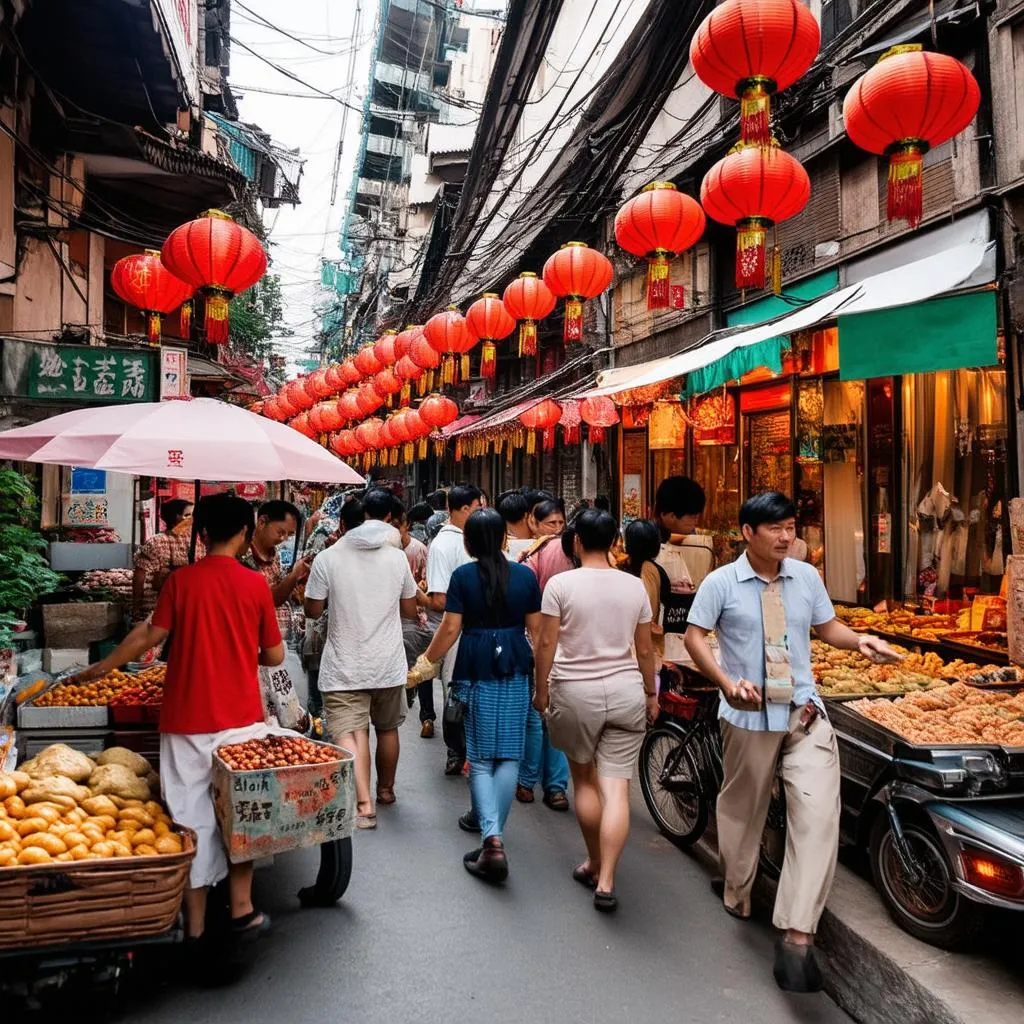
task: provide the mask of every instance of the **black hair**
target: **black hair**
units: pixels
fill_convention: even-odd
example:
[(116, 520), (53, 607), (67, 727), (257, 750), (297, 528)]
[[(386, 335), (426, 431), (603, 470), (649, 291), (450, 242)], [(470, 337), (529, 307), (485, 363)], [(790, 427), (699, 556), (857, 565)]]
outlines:
[(412, 506), (408, 511), (407, 518), (410, 524), (420, 523), (424, 523), (435, 513), (435, 509), (427, 502), (421, 502)]
[(593, 508), (610, 513), (611, 509), (610, 499), (604, 495), (599, 495), (594, 499)]
[(184, 515), (186, 509), (194, 505), (193, 501), (182, 499), (171, 499), (161, 504), (159, 515), (166, 529), (169, 530), (175, 526), (181, 519)]
[(447, 496), (449, 512), (458, 511), (470, 505), (475, 501), (479, 501), (482, 497), (482, 491), (477, 487), (470, 484), (462, 484), (451, 487)]
[(356, 496), (350, 494), (342, 504), (339, 514), (339, 522), (347, 532), (358, 527), (364, 522), (366, 517), (363, 504)]
[(368, 492), (363, 501), (363, 507), (367, 519), (382, 520), (394, 514), (394, 497), (390, 491), (379, 488)]
[(392, 520), (396, 525), (406, 520), (406, 508), (403, 502), (396, 496), (392, 493)]
[(661, 540), (661, 532), (653, 522), (643, 519), (638, 519), (629, 523), (623, 531), (625, 547), (628, 558), (626, 569), (633, 575), (640, 576), (644, 562), (655, 560), (660, 552)]
[(519, 523), (526, 517), (529, 511), (527, 500), (523, 495), (516, 491), (503, 493), (499, 498), (496, 507), (506, 523)]
[(258, 509), (258, 518), (264, 518), (269, 522), (277, 522), (284, 521), (290, 516), (294, 519), (297, 525), (301, 522), (302, 517), (298, 508), (292, 503), (281, 500), (271, 500), (260, 505)]
[(565, 516), (565, 508), (564, 504), (560, 499), (550, 498), (545, 498), (532, 507), (532, 514), (534, 518), (538, 523), (548, 518), (557, 512)]
[(680, 517), (689, 515), (694, 516), (700, 515), (704, 510), (706, 505), (706, 495), (700, 484), (685, 475), (669, 476), (658, 485), (655, 498), (655, 514), (660, 515), (668, 513)]
[(468, 554), (476, 559), (487, 606), (496, 618), (506, 606), (510, 572), (508, 560), (503, 550), (506, 536), (505, 520), (497, 510), (489, 507), (476, 510), (467, 519), (464, 529), (464, 542)]
[(194, 520), (195, 530), (199, 533), (204, 533), (207, 546), (225, 543), (234, 538), (244, 527), (247, 539), (250, 541), (255, 528), (255, 518), (252, 505), (244, 499), (228, 493), (219, 493), (202, 498), (195, 507)]
[(536, 505), (544, 501), (548, 501), (555, 500), (555, 496), (549, 491), (537, 489), (526, 489), (525, 494), (531, 513)]
[(443, 490), (439, 489), (427, 495), (426, 502), (431, 506), (434, 511), (445, 511), (448, 507), (448, 498), (447, 493)]
[(740, 509), (739, 518), (740, 528), (748, 524), (755, 532), (759, 526), (796, 518), (796, 509), (792, 500), (780, 492), (772, 491), (756, 494), (749, 498)]
[(575, 518), (575, 528), (576, 534), (584, 551), (589, 552), (608, 552), (614, 544), (618, 531), (618, 526), (616, 521), (609, 513), (595, 509), (585, 509)]

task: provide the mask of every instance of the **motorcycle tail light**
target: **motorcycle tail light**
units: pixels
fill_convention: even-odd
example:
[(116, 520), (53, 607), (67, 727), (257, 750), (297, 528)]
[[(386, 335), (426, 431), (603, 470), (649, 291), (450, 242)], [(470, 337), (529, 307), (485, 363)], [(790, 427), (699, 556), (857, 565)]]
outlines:
[(965, 879), (970, 883), (992, 894), (1014, 899), (1024, 898), (1024, 871), (1020, 866), (989, 853), (968, 849), (961, 852), (960, 859)]

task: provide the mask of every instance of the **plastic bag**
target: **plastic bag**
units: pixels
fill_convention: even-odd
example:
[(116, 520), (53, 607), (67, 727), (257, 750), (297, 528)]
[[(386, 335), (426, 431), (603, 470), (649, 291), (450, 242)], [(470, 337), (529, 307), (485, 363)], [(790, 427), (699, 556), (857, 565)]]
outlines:
[(302, 698), (308, 695), (308, 686), (299, 655), (288, 647), (283, 664), (275, 667), (260, 667), (259, 673), (265, 713), (269, 723), (277, 724), (286, 729), (305, 732), (308, 724), (308, 715), (304, 707)]

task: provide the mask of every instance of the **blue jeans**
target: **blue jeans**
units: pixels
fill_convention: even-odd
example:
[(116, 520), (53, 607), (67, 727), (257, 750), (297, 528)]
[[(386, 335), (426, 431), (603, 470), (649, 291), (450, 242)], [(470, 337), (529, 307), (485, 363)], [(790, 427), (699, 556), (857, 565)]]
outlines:
[(469, 765), (469, 783), (472, 801), (473, 813), (480, 825), (483, 839), (495, 836), (500, 838), (503, 834), (514, 796), (520, 763), (513, 760), (470, 760)]
[(524, 755), (520, 766), (518, 784), (532, 790), (540, 780), (545, 793), (555, 790), (566, 792), (570, 774), (568, 760), (563, 752), (551, 746), (548, 732), (539, 713), (531, 705), (527, 715)]

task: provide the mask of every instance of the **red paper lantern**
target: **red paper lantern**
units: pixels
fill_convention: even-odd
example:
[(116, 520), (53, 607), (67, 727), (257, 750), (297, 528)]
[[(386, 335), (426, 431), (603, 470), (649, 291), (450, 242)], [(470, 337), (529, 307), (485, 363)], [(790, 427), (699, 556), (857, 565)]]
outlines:
[(378, 447), (385, 449), (391, 448), (398, 444), (392, 432), (392, 421), (390, 419), (382, 421), (378, 436)]
[(620, 208), (615, 219), (615, 235), (617, 243), (628, 252), (647, 259), (647, 309), (669, 308), (670, 286), (669, 260), (697, 243), (705, 230), (706, 218), (700, 205), (689, 196), (676, 190), (675, 185), (669, 182), (654, 182)]
[(508, 313), (517, 320), (521, 321), (519, 337), (519, 356), (535, 356), (537, 349), (537, 333), (536, 322), (549, 316), (557, 304), (557, 298), (548, 286), (534, 273), (524, 272), (506, 288), (503, 297), (503, 302)]
[(284, 418), (279, 406), (279, 400), (277, 396), (272, 395), (263, 402), (262, 414), (272, 420), (279, 421)]
[(278, 419), (283, 422), (297, 415), (300, 410), (292, 403), (290, 395), (290, 385), (285, 385), (276, 396), (277, 402)]
[(604, 444), (606, 429), (615, 425), (619, 422), (619, 414), (612, 400), (606, 396), (584, 398), (580, 405), (580, 413), (582, 420), (588, 424), (588, 439), (591, 444)]
[(393, 396), (402, 390), (403, 382), (396, 374), (393, 368), (389, 366), (375, 375), (371, 383), (373, 387), (382, 398), (390, 403)]
[(341, 431), (336, 433), (332, 433), (327, 440), (327, 447), (333, 452), (341, 458), (346, 458), (351, 454), (345, 439), (342, 435), (346, 432)]
[(328, 389), (328, 395), (333, 395), (338, 394), (344, 390), (346, 383), (342, 376), (340, 364), (332, 364), (326, 370), (325, 379)]
[(805, 207), (810, 197), (810, 181), (806, 171), (799, 162), (776, 145), (765, 147), (740, 144), (709, 170), (702, 183), (701, 202), (707, 215), (720, 223), (736, 225), (737, 235), (736, 286), (740, 289), (765, 287), (765, 258), (767, 229), (774, 224), (794, 216)]
[[(529, 431), (538, 430), (543, 431), (543, 447), (545, 451), (553, 450), (555, 437), (555, 427), (561, 418), (562, 410), (558, 402), (551, 399), (545, 399), (536, 405), (524, 411), (518, 418)], [(528, 451), (532, 450), (528, 444)], [(532, 432), (529, 441), (533, 437)]]
[(354, 390), (349, 390), (338, 399), (337, 407), (344, 423), (348, 423), (360, 418), (363, 415), (359, 405), (358, 396), (358, 392)]
[(396, 347), (396, 332), (393, 330), (387, 330), (377, 340), (374, 346), (374, 354), (383, 367), (393, 366), (397, 362)]
[(438, 429), (448, 426), (458, 418), (459, 414), (458, 407), (454, 401), (440, 394), (431, 394), (419, 406), (418, 413), (423, 422), (433, 429)]
[(359, 383), (363, 378), (363, 373), (356, 367), (353, 357), (343, 361), (338, 368), (338, 373), (344, 386), (348, 387)]
[(427, 371), (415, 362), (410, 355), (403, 355), (398, 361), (395, 367), (396, 376), (402, 381), (402, 389), (400, 395), (400, 404), (407, 407), (411, 399), (411, 386), (412, 382), (421, 380)]
[(466, 324), (471, 333), (482, 340), (481, 361), (481, 377), (494, 379), (496, 366), (496, 342), (507, 337), (515, 330), (516, 322), (506, 309), (502, 301), (496, 293), (486, 293), (483, 297), (472, 304), (466, 313)]
[(433, 428), (429, 424), (425, 423), (419, 411), (414, 409), (409, 409), (405, 411), (405, 420), (411, 440), (416, 441), (428, 437)]
[(161, 332), (161, 316), (171, 313), (192, 295), (193, 289), (185, 282), (174, 275), (162, 264), (159, 251), (147, 249), (143, 253), (126, 256), (116, 262), (111, 271), (111, 285), (117, 295), (127, 303), (140, 309), (145, 317), (148, 342), (153, 345), (159, 344)]
[(345, 421), (339, 407), (338, 401), (329, 401), (319, 404), (320, 413), (321, 431), (326, 432), (334, 431), (342, 427)]
[(207, 340), (214, 345), (228, 342), (228, 315), (229, 301), (234, 295), (251, 287), (263, 276), (267, 267), (267, 256), (258, 238), (222, 211), (208, 210), (197, 219), (175, 229), (168, 237), (161, 250), (161, 261), (174, 275), (202, 292), (205, 298), (205, 325)]
[(813, 63), (820, 46), (820, 28), (807, 7), (798, 0), (727, 0), (710, 12), (693, 37), (689, 56), (695, 72), (702, 82), (717, 92), (739, 99), (741, 106), (741, 139), (750, 144), (767, 145), (771, 142), (770, 96), (793, 85)]
[(320, 405), (316, 404), (306, 413), (307, 421), (314, 432), (318, 435), (324, 432), (324, 428), (322, 424), (321, 417), (322, 410)]
[(343, 429), (333, 436), (332, 446), (339, 455), (343, 453), (347, 457), (359, 454), (365, 449), (356, 437), (355, 431), (351, 429)]
[(364, 382), (359, 388), (357, 393), (356, 400), (360, 415), (364, 417), (379, 409), (384, 403), (384, 397), (378, 393), (371, 382)]
[(289, 421), (289, 425), (298, 432), (312, 439), (316, 439), (317, 433), (308, 422), (308, 413), (304, 412)]
[(314, 399), (305, 388), (305, 378), (298, 378), (288, 383), (285, 387), (285, 392), (291, 405), (300, 412), (309, 410), (314, 403)]
[(375, 352), (375, 344), (371, 343), (363, 346), (353, 359), (355, 368), (359, 371), (361, 378), (370, 378), (380, 371), (383, 367)]
[(332, 393), (327, 382), (327, 368), (319, 368), (311, 373), (304, 381), (304, 387), (308, 394), (316, 401), (324, 398)]
[(458, 383), (459, 373), (459, 362), (456, 357), (461, 356), (461, 367), (463, 380), (468, 376), (468, 353), (478, 340), (470, 331), (464, 318), (455, 306), (449, 306), (446, 310), (431, 317), (424, 326), (423, 333), (427, 341), (437, 354), (443, 357), (442, 368), (442, 382), (449, 385)]
[(955, 58), (941, 53), (923, 52), (921, 45), (894, 46), (852, 86), (845, 99), (843, 110), (844, 126), (851, 141), (869, 152), (889, 156), (887, 211), (888, 220), (903, 219), (914, 229), (922, 216), (923, 153), (960, 133), (971, 123), (980, 105), (980, 88), (970, 71)]
[(562, 402), (562, 411), (559, 424), (563, 429), (563, 436), (566, 444), (577, 445), (580, 440), (580, 429), (581, 415), (578, 400), (570, 399)]
[(431, 389), (434, 383), (434, 373), (441, 365), (441, 356), (433, 348), (421, 332), (413, 340), (410, 347), (409, 358), (417, 365), (425, 370), (425, 374), (417, 381), (417, 391), (421, 396)]
[(364, 450), (373, 450), (380, 447), (382, 421), (377, 418), (369, 418), (355, 428), (355, 436)]
[(555, 296), (566, 298), (563, 338), (565, 342), (581, 341), (583, 336), (583, 300), (595, 298), (606, 290), (611, 283), (614, 275), (612, 264), (605, 256), (581, 242), (567, 242), (547, 260), (543, 269), (544, 282)]
[(396, 363), (405, 356), (409, 355), (413, 341), (418, 336), (422, 334), (422, 325), (410, 325), (395, 337), (395, 347)]

